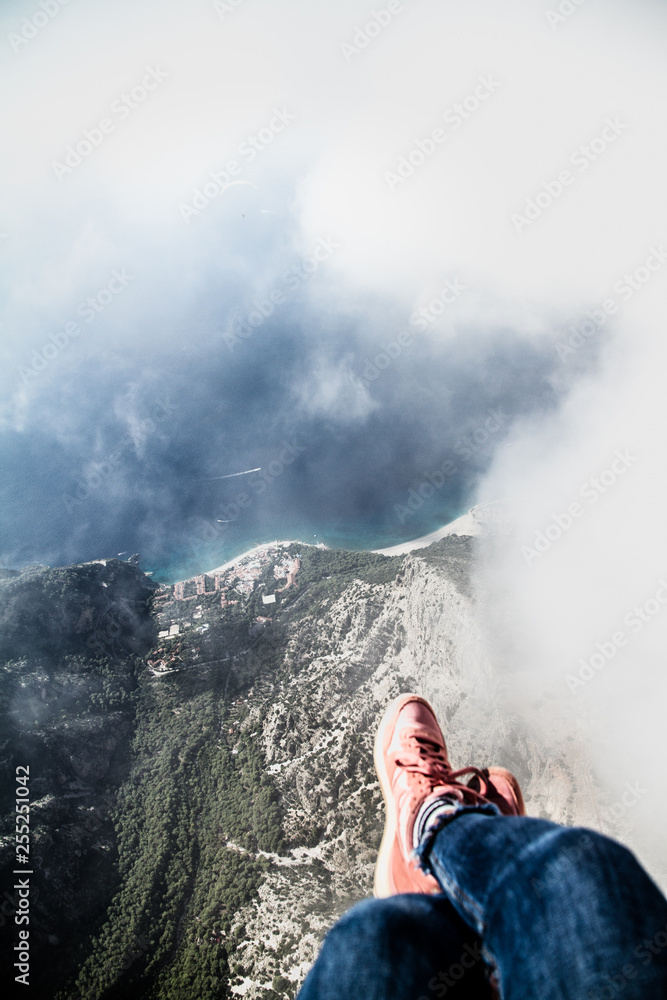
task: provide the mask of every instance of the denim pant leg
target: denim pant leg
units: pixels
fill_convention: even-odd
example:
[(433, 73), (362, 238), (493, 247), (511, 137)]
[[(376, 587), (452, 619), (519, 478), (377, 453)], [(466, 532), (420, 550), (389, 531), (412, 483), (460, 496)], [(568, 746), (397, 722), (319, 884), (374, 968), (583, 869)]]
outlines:
[(427, 836), (419, 851), (424, 867), (433, 873), (463, 919), (480, 935), (487, 960), (497, 971), (502, 1000), (605, 1000), (619, 996), (624, 1000), (667, 1000), (667, 901), (626, 847), (595, 832), (579, 828), (566, 828), (538, 819), (500, 816), (494, 807), (464, 807)]
[(385, 899), (364, 900), (348, 911), (327, 934), (318, 957), (298, 995), (298, 1000), (350, 1000), (358, 997), (364, 1000), (439, 1000), (450, 995), (455, 1000), (493, 1000), (488, 986), (478, 938), (458, 916), (447, 899), (441, 895), (402, 894)]

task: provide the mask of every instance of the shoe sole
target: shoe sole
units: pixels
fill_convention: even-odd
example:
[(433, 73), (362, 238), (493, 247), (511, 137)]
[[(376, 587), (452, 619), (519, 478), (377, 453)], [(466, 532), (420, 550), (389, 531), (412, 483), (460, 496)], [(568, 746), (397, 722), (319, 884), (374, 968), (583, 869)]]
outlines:
[(423, 697), (412, 694), (404, 694), (397, 697), (389, 706), (385, 712), (376, 733), (374, 748), (374, 763), (385, 804), (385, 825), (376, 863), (374, 879), (374, 895), (378, 898), (385, 898), (396, 893), (390, 882), (391, 857), (398, 832), (398, 816), (385, 761), (384, 748), (385, 736), (389, 727), (394, 724), (399, 713), (405, 704), (415, 700), (424, 704), (432, 711), (430, 704)]

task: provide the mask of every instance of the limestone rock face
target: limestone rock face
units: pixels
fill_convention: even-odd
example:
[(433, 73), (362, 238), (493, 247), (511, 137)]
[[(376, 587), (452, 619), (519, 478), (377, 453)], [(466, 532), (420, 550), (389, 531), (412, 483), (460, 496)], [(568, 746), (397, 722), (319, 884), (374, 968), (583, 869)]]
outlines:
[[(0, 619), (11, 657), (3, 669), (7, 704), (24, 727), (15, 733), (23, 754), (42, 757), (35, 769), (34, 835), (40, 878), (33, 941), (61, 958), (52, 997), (107, 996), (209, 998), (238, 995), (266, 1000), (294, 994), (316, 955), (324, 933), (347, 907), (372, 894), (373, 870), (384, 822), (383, 804), (371, 757), (375, 731), (388, 702), (401, 692), (414, 691), (431, 700), (442, 725), (453, 766), (502, 764), (514, 771), (522, 784), (529, 814), (600, 827), (590, 765), (577, 741), (541, 738), (513, 715), (503, 691), (501, 652), (487, 645), (484, 598), (475, 581), (475, 562), (483, 539), (451, 536), (398, 559), (309, 548), (303, 552), (297, 587), (287, 589), (261, 630), (248, 630), (263, 612), (262, 593), (275, 587), (272, 560), (265, 561), (253, 593), (221, 608), (219, 594), (204, 591), (189, 600), (168, 587), (154, 595), (135, 567), (113, 561), (7, 580)], [(31, 652), (30, 633), (41, 600), (48, 602), (36, 649)], [(1, 860), (11, 865), (11, 843), (6, 839)]]
[(372, 894), (373, 867), (383, 825), (382, 801), (372, 762), (372, 745), (377, 724), (388, 702), (402, 691), (414, 691), (426, 697), (437, 710), (453, 766), (502, 764), (514, 770), (523, 785), (529, 813), (565, 822), (594, 822), (589, 769), (583, 755), (575, 750), (551, 756), (498, 705), (499, 682), (487, 657), (471, 580), (477, 540), (452, 537), (406, 557), (395, 582), (378, 586), (354, 581), (329, 607), (316, 628), (327, 651), (300, 668), (300, 649), (318, 650), (318, 639), (304, 637), (310, 622), (292, 627), (286, 657), (294, 667), (274, 692), (273, 703), (262, 725), (262, 739), (269, 770), (274, 776), (285, 807), (285, 828), (289, 836), (312, 830), (312, 844), (275, 859), (257, 898), (237, 916), (247, 933), (238, 950), (246, 975), (232, 990), (257, 998), (277, 971), (297, 985), (302, 981), (324, 931), (350, 904)]

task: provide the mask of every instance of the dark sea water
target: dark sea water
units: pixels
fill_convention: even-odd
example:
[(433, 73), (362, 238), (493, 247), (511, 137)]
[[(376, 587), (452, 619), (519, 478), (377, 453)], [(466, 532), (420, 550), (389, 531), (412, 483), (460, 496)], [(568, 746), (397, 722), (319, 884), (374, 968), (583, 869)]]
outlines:
[(75, 363), (36, 384), (43, 398), (41, 411), (33, 400), (29, 424), (0, 432), (0, 566), (17, 568), (37, 563), (57, 566), (138, 553), (141, 567), (168, 583), (213, 569), (262, 542), (292, 538), (336, 548), (371, 550), (408, 542), (444, 526), (475, 505), (480, 483), (515, 420), (557, 405), (552, 370), (561, 363), (552, 345), (507, 334), (472, 333), (445, 350), (426, 340), (366, 387), (358, 380), (368, 351), (361, 321), (347, 330), (321, 316), (313, 326), (302, 315), (292, 324), (263, 329), (261, 337), (233, 352), (208, 344), (205, 322), (198, 342), (180, 346), (177, 355), (142, 348), (143, 338), (137, 334), (137, 358), (130, 354), (115, 367), (89, 359)]
[(142, 559), (142, 569), (152, 571), (156, 582), (169, 583), (211, 570), (237, 557), (257, 545), (276, 540), (296, 540), (311, 544), (323, 543), (329, 548), (363, 551), (384, 548), (410, 541), (437, 530), (468, 511), (471, 503), (464, 506), (435, 512), (429, 510), (416, 512), (402, 524), (372, 523), (320, 523), (316, 520), (272, 518), (270, 523), (250, 532), (241, 525), (219, 526), (219, 534), (209, 539), (200, 539), (155, 560)]

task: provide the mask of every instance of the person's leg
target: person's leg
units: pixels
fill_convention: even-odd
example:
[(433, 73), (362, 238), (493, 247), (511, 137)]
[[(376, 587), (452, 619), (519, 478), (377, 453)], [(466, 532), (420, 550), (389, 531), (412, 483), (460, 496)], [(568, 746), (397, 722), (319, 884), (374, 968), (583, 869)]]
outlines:
[[(604, 1000), (622, 993), (624, 1000), (667, 1000), (667, 902), (628, 850), (599, 834), (526, 817), (518, 781), (503, 768), (453, 770), (449, 761), (445, 741), (431, 705), (418, 695), (404, 693), (387, 708), (376, 734), (375, 762), (386, 806), (385, 828), (376, 866), (375, 895), (386, 897), (398, 892), (445, 892), (463, 919), (481, 937), (486, 959), (496, 968), (502, 1000)], [(420, 855), (423, 867), (417, 875), (415, 855)]]
[(298, 995), (298, 1000), (348, 1000), (357, 996), (367, 1000), (439, 1000), (450, 995), (458, 1000), (491, 1000), (492, 994), (487, 983), (478, 937), (456, 913), (447, 899), (441, 895), (402, 894), (387, 899), (363, 901), (347, 912), (327, 934), (318, 957)]
[[(591, 831), (561, 827), (545, 821), (526, 818), (517, 780), (501, 769), (453, 771), (449, 763), (445, 742), (431, 707), (417, 695), (401, 695), (386, 711), (376, 737), (375, 760), (387, 809), (385, 829), (376, 867), (375, 891), (382, 899), (355, 907), (331, 932), (300, 996), (300, 1000), (331, 1000), (360, 995), (378, 1000), (427, 1000), (448, 995), (457, 976), (448, 971), (465, 967), (455, 956), (465, 936), (460, 930), (457, 944), (452, 936), (452, 914), (440, 889), (482, 946), (481, 955), (494, 970), (501, 1000), (647, 1000), (667, 1000), (667, 902), (627, 848)], [(484, 974), (484, 963), (477, 963), (455, 993), (463, 1000), (476, 1000), (475, 969)], [(475, 771), (468, 785), (460, 780), (469, 771)]]
[(426, 871), (434, 875), (461, 916), (483, 941), (485, 955), (497, 969), (502, 1000), (605, 1000), (622, 995), (623, 1000), (667, 1000), (667, 902), (630, 852), (621, 845), (593, 831), (563, 827), (535, 818), (500, 816), (493, 807), (459, 806), (456, 813), (442, 816), (425, 835), (418, 851)]

